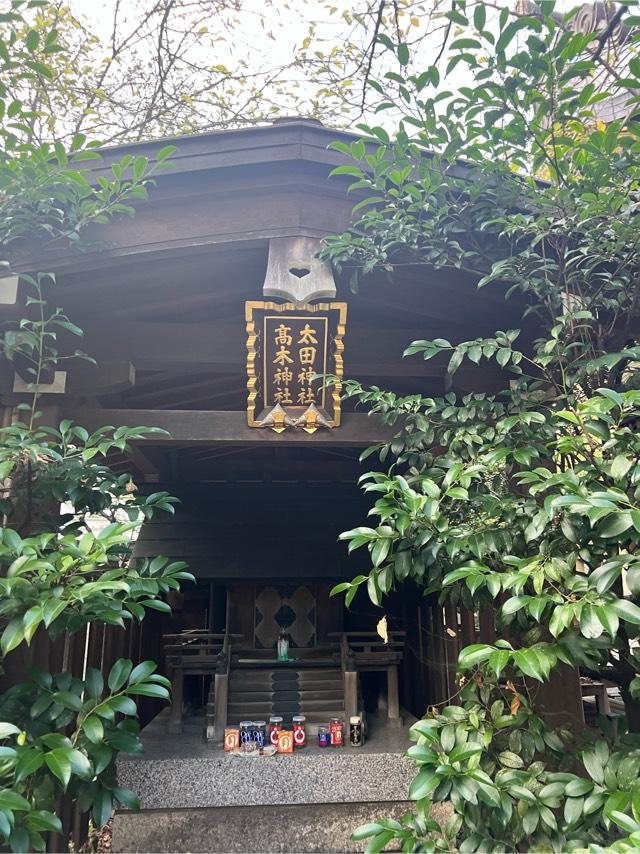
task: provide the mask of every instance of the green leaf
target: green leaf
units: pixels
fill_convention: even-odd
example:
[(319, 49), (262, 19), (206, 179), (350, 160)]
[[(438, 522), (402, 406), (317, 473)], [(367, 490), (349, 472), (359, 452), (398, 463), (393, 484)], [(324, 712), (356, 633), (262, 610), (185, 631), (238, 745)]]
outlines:
[(12, 619), (5, 628), (0, 639), (0, 647), (4, 656), (16, 648), (24, 639), (24, 630), (22, 618), (18, 617)]
[(51, 772), (62, 784), (65, 790), (69, 782), (71, 775), (71, 764), (69, 756), (70, 752), (69, 748), (57, 748), (43, 755), (45, 762)]
[(120, 696), (111, 698), (107, 702), (109, 707), (115, 711), (130, 716), (135, 716), (137, 712), (137, 707), (135, 702), (129, 697)]
[(100, 788), (95, 797), (93, 803), (92, 811), (95, 823), (97, 828), (101, 828), (110, 820), (112, 813), (112, 794), (108, 789)]
[(582, 761), (588, 774), (596, 783), (601, 784), (604, 782), (604, 769), (602, 764), (594, 751), (585, 751), (582, 755)]
[(12, 735), (16, 735), (20, 734), (21, 730), (15, 725), (11, 723), (7, 722), (0, 722), (0, 739), (6, 739)]
[(113, 790), (113, 796), (121, 805), (133, 810), (139, 810), (140, 807), (138, 798), (132, 790), (120, 787), (115, 787)]
[(631, 514), (626, 511), (618, 511), (607, 516), (599, 526), (598, 533), (601, 537), (606, 538), (616, 537), (623, 533), (633, 525), (633, 520)]
[(111, 669), (108, 678), (108, 685), (111, 690), (115, 692), (120, 690), (127, 681), (132, 670), (133, 666), (131, 660), (119, 659), (115, 663)]
[(397, 48), (397, 53), (398, 59), (401, 65), (404, 66), (408, 65), (409, 60), (410, 56), (408, 45), (405, 43), (400, 43)]
[(462, 649), (459, 656), (458, 663), (458, 667), (462, 670), (474, 667), (480, 663), (488, 659), (494, 650), (492, 646), (485, 644), (473, 644)]
[(28, 645), (43, 619), (43, 610), (41, 606), (36, 605), (27, 610), (23, 617), (23, 622), (24, 636)]
[(389, 552), (391, 544), (391, 539), (384, 537), (377, 540), (373, 545), (371, 553), (372, 561), (374, 567), (379, 567), (385, 560)]
[(144, 681), (149, 676), (156, 670), (156, 666), (155, 662), (147, 660), (137, 665), (131, 672), (128, 679), (129, 684), (133, 684)]
[(440, 782), (440, 778), (435, 774), (433, 770), (429, 768), (423, 768), (413, 780), (410, 785), (408, 795), (410, 800), (420, 800), (430, 795), (437, 787)]
[(453, 353), (448, 364), (447, 369), (447, 375), (452, 376), (456, 372), (463, 360), (464, 355), (464, 351), (460, 348), (456, 348)]
[(407, 549), (397, 551), (394, 566), (394, 571), (396, 578), (400, 581), (404, 581), (409, 575), (411, 569), (412, 559), (411, 551)]
[(60, 615), (69, 604), (69, 601), (55, 598), (50, 598), (45, 604), (43, 610), (45, 627), (48, 628)]
[(510, 660), (511, 655), (507, 650), (496, 650), (489, 655), (488, 664), (498, 678)]
[(564, 818), (568, 825), (573, 825), (582, 819), (584, 803), (584, 799), (581, 797), (568, 797), (565, 802), (564, 809)]
[(9, 839), (9, 843), (11, 850), (15, 854), (22, 854), (31, 850), (31, 841), (29, 833), (26, 827), (22, 826), (16, 826), (11, 832)]
[(82, 728), (87, 738), (96, 745), (104, 739), (104, 728), (101, 719), (95, 715), (91, 715), (86, 718), (82, 725)]
[(617, 614), (611, 606), (607, 605), (608, 606), (594, 606), (599, 620), (602, 625), (611, 638), (615, 638), (617, 634), (619, 626), (619, 618)]
[(38, 748), (30, 748), (20, 752), (15, 768), (15, 776), (16, 782), (20, 782), (34, 773), (44, 764), (44, 752)]
[(70, 692), (60, 691), (62, 692), (54, 692), (53, 696), (53, 700), (66, 708), (77, 712), (81, 710), (82, 706), (82, 701), (80, 697)]
[(97, 699), (101, 697), (104, 689), (104, 680), (100, 671), (95, 668), (88, 668), (85, 677), (85, 684), (88, 696), (93, 699)]
[(615, 602), (611, 606), (619, 616), (621, 618), (626, 621), (635, 625), (640, 625), (640, 607), (627, 600), (620, 599)]
[(152, 683), (139, 683), (134, 685), (133, 685), (128, 689), (128, 693), (138, 695), (163, 699), (169, 699), (169, 691), (163, 686)]
[(626, 475), (633, 464), (633, 460), (630, 459), (623, 455), (616, 456), (611, 465), (611, 476), (616, 480), (621, 480)]
[(68, 752), (68, 758), (71, 764), (72, 772), (79, 777), (89, 779), (93, 777), (93, 770), (90, 762), (87, 756), (81, 751), (77, 749), (74, 749)]
[(603, 632), (603, 626), (599, 618), (596, 607), (586, 603), (582, 609), (580, 620), (580, 629), (583, 636), (590, 639), (594, 639), (600, 637)]
[(21, 811), (30, 811), (31, 807), (29, 801), (19, 794), (9, 789), (0, 789), (0, 810)]
[(351, 839), (355, 841), (359, 841), (376, 835), (383, 830), (382, 825), (375, 823), (369, 823), (360, 826), (351, 834)]
[(49, 832), (49, 831), (58, 832), (62, 830), (62, 822), (57, 816), (50, 812), (43, 810), (32, 810), (26, 818), (26, 823), (30, 830), (42, 831)]
[(611, 819), (627, 833), (635, 833), (640, 831), (640, 824), (630, 817), (621, 811), (613, 810), (610, 815)]
[(521, 757), (511, 751), (503, 751), (498, 755), (498, 759), (505, 768), (517, 769), (523, 768), (525, 763)]
[(593, 789), (593, 783), (589, 780), (577, 778), (568, 783), (566, 786), (565, 793), (568, 797), (579, 797), (591, 792)]
[(30, 30), (27, 34), (25, 41), (28, 51), (32, 53), (37, 50), (39, 44), (40, 38), (39, 34), (37, 30)]
[(595, 586), (597, 592), (601, 594), (608, 590), (615, 582), (622, 573), (623, 564), (617, 560), (606, 562), (589, 574), (588, 578), (590, 586)]

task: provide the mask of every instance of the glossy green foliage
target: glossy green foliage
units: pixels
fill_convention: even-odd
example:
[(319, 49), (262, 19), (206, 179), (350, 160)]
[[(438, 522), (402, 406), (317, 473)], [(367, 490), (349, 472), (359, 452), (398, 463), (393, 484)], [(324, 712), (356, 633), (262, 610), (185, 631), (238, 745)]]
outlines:
[[(497, 641), (461, 649), (456, 704), (433, 711), (414, 728), (419, 744), (409, 752), (421, 769), (411, 789), (419, 810), (400, 827), (372, 826), (360, 832), (374, 852), (396, 838), (404, 850), (519, 851), (611, 847), (619, 851), (637, 849), (640, 840), (637, 736), (606, 732), (592, 742), (567, 743), (535, 714), (536, 687), (565, 664), (619, 684), (632, 731), (640, 729), (640, 558), (640, 398), (638, 188), (640, 177), (640, 138), (636, 118), (640, 73), (638, 22), (623, 5), (613, 7), (628, 28), (626, 66), (600, 88), (603, 48), (572, 28), (575, 13), (557, 14), (553, 3), (543, 2), (536, 17), (518, 17), (512, 9), (460, 2), (447, 12), (451, 36), (444, 68), (394, 72), (404, 118), (394, 138), (382, 127), (366, 127), (363, 140), (334, 145), (353, 161), (334, 171), (356, 178), (352, 188), (361, 195), (353, 228), (326, 241), (324, 256), (362, 288), (371, 270), (386, 270), (390, 278), (407, 263), (469, 271), (479, 283), (522, 298), (523, 327), (465, 341), (419, 340), (408, 345), (405, 357), (438, 360), (453, 387), (461, 364), (469, 371), (488, 369), (503, 380), (502, 392), (403, 396), (348, 380), (345, 392), (398, 431), (395, 439), (365, 453), (378, 456), (383, 469), (363, 474), (362, 485), (373, 501), (369, 523), (341, 535), (351, 549), (369, 550), (371, 571), (335, 588), (350, 603), (361, 585), (378, 606), (390, 591), (410, 579), (434, 600), (494, 611)], [(428, 804), (447, 801), (454, 813), (442, 832), (428, 823)], [(629, 118), (604, 123), (597, 112), (613, 90)], [(447, 91), (447, 76), (463, 68), (470, 83)], [(385, 41), (403, 69), (411, 68), (405, 47)]]
[(115, 768), (115, 758), (119, 752), (140, 753), (142, 748), (136, 716), (136, 697), (143, 696), (168, 699), (170, 685), (167, 679), (155, 672), (155, 663), (146, 661), (134, 668), (131, 661), (121, 659), (114, 664), (106, 681), (98, 670), (89, 669), (84, 680), (73, 678), (68, 672), (55, 675), (39, 670), (32, 671), (30, 681), (14, 686), (0, 697), (0, 718), (10, 722), (0, 723), (0, 831), (13, 851), (44, 850), (46, 831), (60, 831), (61, 824), (56, 812), (62, 795), (75, 800), (85, 812), (91, 810), (94, 823), (100, 827), (108, 821), (115, 804), (137, 809), (137, 799), (132, 791), (118, 786)]
[[(130, 544), (143, 521), (161, 513), (173, 513), (176, 499), (163, 490), (140, 496), (130, 474), (113, 471), (108, 455), (128, 453), (131, 443), (159, 432), (153, 428), (103, 427), (92, 433), (68, 420), (46, 427), (40, 413), (41, 388), (68, 359), (89, 358), (77, 350), (68, 351), (68, 339), (82, 337), (82, 332), (52, 299), (56, 284), (54, 274), (21, 275), (21, 296), (25, 293), (24, 317), (7, 324), (0, 336), (0, 353), (8, 368), (24, 380), (27, 390), (12, 422), (0, 429), (0, 620), (0, 658), (21, 657), (36, 635), (46, 640), (72, 635), (90, 624), (124, 628), (129, 620), (142, 620), (148, 611), (171, 612), (163, 595), (192, 579), (184, 564), (161, 557), (132, 561)], [(105, 675), (89, 667), (83, 679), (35, 670), (0, 697), (0, 844), (14, 851), (45, 850), (47, 833), (62, 830), (59, 814), (63, 798), (70, 799), (100, 827), (110, 818), (114, 804), (137, 808), (135, 794), (117, 785), (114, 763), (118, 752), (141, 752), (136, 698), (169, 699), (169, 681), (157, 673), (155, 663), (119, 660)], [(49, 249), (80, 245), (85, 226), (133, 213), (133, 203), (145, 198), (153, 174), (166, 166), (173, 147), (162, 148), (155, 163), (129, 154), (97, 175), (84, 167), (83, 162), (101, 160), (94, 146), (78, 135), (67, 151), (61, 144), (44, 145), (31, 141), (30, 124), (35, 115), (12, 95), (32, 74), (47, 79), (49, 71), (41, 56), (59, 51), (55, 29), (43, 32), (26, 28), (23, 13), (43, 4), (33, 0), (12, 0), (0, 15), (4, 28), (0, 43), (0, 262), (10, 271), (25, 258), (44, 257)]]

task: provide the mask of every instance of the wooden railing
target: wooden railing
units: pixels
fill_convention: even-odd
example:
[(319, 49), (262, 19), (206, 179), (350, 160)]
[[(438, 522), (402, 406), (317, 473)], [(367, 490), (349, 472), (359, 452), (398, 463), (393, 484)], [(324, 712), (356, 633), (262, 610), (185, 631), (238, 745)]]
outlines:
[[(164, 647), (167, 664), (171, 668), (172, 696), (169, 723), (169, 732), (180, 733), (183, 727), (184, 679), (186, 675), (212, 676), (216, 679), (215, 686), (216, 707), (225, 695), (226, 683), (233, 639), (243, 636), (226, 633), (213, 633), (197, 630), (192, 630), (174, 634), (163, 635)], [(226, 723), (226, 698), (224, 704), (224, 715), (220, 714), (220, 720), (224, 717), (223, 730)], [(217, 676), (225, 677), (218, 682)]]
[(330, 633), (329, 637), (337, 637), (340, 647), (341, 666), (343, 673), (345, 712), (346, 719), (358, 713), (358, 687), (359, 671), (379, 671), (386, 672), (387, 686), (388, 716), (390, 723), (397, 724), (401, 723), (398, 678), (398, 665), (403, 656), (405, 637), (405, 631), (390, 631), (385, 642), (375, 631)]

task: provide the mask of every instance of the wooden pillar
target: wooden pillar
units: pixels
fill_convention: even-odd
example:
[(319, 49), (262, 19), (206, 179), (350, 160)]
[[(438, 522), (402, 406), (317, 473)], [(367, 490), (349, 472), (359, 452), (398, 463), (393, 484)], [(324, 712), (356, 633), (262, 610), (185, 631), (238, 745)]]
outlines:
[(170, 713), (168, 727), (168, 732), (176, 734), (182, 732), (183, 726), (183, 704), (184, 682), (184, 672), (179, 668), (174, 668), (172, 674), (172, 695)]
[(359, 714), (358, 703), (358, 674), (356, 670), (345, 670), (343, 672), (344, 696), (345, 716), (346, 722), (348, 725), (350, 717)]
[(388, 706), (388, 713), (389, 723), (394, 725), (401, 726), (399, 699), (398, 676), (398, 668), (396, 663), (387, 667), (387, 684)]
[(446, 701), (452, 702), (457, 690), (456, 679), (459, 650), (458, 623), (458, 612), (456, 607), (447, 601), (444, 607), (444, 615), (445, 619), (444, 632), (445, 659), (447, 691)]
[(541, 716), (550, 727), (566, 727), (575, 732), (580, 732), (585, 726), (581, 690), (578, 670), (565, 664), (561, 664), (552, 671), (547, 681), (541, 685), (534, 683), (536, 691), (534, 705)]
[(214, 718), (213, 737), (214, 741), (222, 743), (224, 737), (224, 733), (227, 723), (228, 691), (228, 673), (216, 673), (214, 677)]
[(479, 611), (479, 624), (480, 628), (479, 639), (481, 643), (492, 643), (496, 640), (495, 623), (495, 612), (493, 606), (486, 606)]

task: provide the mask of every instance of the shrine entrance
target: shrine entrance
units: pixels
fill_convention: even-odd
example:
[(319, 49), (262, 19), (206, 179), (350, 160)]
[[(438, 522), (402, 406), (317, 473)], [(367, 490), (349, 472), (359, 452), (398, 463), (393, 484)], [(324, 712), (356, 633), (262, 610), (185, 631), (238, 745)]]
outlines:
[[(137, 558), (161, 552), (174, 560), (186, 560), (198, 583), (170, 596), (173, 615), (155, 614), (165, 659), (163, 664), (174, 685), (169, 727), (180, 732), (191, 718), (205, 718), (208, 738), (219, 742), (226, 725), (237, 725), (240, 719), (263, 719), (277, 713), (289, 721), (293, 714), (304, 714), (311, 728), (328, 723), (331, 717), (379, 713), (392, 727), (401, 724), (401, 690), (405, 660), (405, 592), (399, 591), (383, 609), (374, 607), (363, 589), (347, 610), (342, 595), (330, 596), (335, 584), (367, 571), (368, 553), (349, 555), (338, 535), (366, 518), (367, 499), (356, 484), (360, 465), (352, 448), (325, 450), (305, 447), (269, 449), (208, 450), (209, 462), (200, 450), (199, 481), (181, 487), (181, 504), (174, 515), (145, 522), (133, 553)], [(171, 450), (176, 476), (190, 470), (193, 451)], [(282, 632), (287, 636), (289, 661), (278, 662), (275, 646)], [(378, 634), (377, 625), (384, 616), (388, 634)], [(408, 695), (402, 702), (412, 711), (413, 703)], [(255, 477), (244, 476), (250, 463)]]

